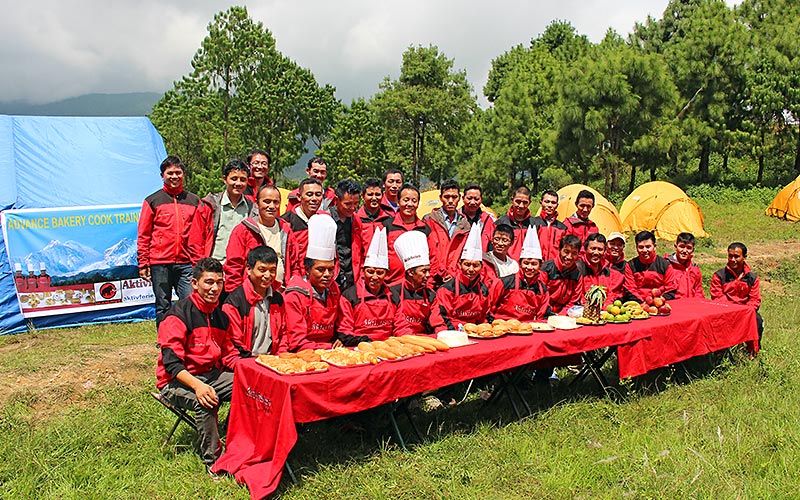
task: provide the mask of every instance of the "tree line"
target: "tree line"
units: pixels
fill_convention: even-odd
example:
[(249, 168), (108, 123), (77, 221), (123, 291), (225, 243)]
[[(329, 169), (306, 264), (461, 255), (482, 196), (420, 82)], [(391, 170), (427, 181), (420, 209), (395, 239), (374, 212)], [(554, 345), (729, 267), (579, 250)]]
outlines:
[(722, 182), (740, 185), (778, 185), (800, 175), (800, 3), (793, 0), (746, 0), (732, 8), (720, 0), (671, 0), (660, 18), (649, 17), (625, 37), (609, 29), (601, 42), (594, 44), (566, 21), (555, 20), (528, 44), (513, 47), (494, 58), (483, 93), (491, 105), (483, 111), (465, 74), (435, 46), (411, 46), (404, 52), (398, 79), (385, 78), (374, 96), (341, 104), (330, 85), (320, 85), (311, 73), (277, 51), (272, 33), (261, 23), (252, 20), (243, 6), (216, 14), (192, 62), (192, 72), (175, 83), (154, 108), (151, 118), (171, 152), (186, 160), (189, 188), (201, 193), (221, 187), (221, 165), (251, 148), (267, 149), (272, 158), (271, 172), (274, 179), (301, 157), (309, 141), (328, 162), (329, 179), (378, 177), (388, 167), (400, 168), (417, 185), (457, 176), (463, 182), (480, 182), (487, 198), (504, 197), (520, 183), (537, 191), (576, 182), (592, 185), (607, 195), (625, 194), (647, 180), (668, 179), (683, 185)]

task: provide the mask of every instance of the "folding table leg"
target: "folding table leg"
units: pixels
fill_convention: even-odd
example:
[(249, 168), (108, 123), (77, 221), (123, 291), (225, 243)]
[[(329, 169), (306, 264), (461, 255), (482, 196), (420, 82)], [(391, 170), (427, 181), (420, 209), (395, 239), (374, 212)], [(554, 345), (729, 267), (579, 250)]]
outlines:
[(401, 447), (404, 451), (408, 451), (406, 445), (394, 414), (394, 410), (389, 412), (389, 418), (399, 443)]
[(402, 409), (403, 413), (406, 417), (410, 424), (414, 433), (419, 441), (420, 442), (424, 442), (424, 437), (417, 426), (415, 421), (414, 421), (410, 412), (408, 403), (406, 400), (398, 409)]
[(287, 458), (287, 461), (285, 462), (284, 467), (290, 478), (295, 485), (297, 485), (298, 481), (296, 476), (293, 471), (292, 467), (291, 467), (289, 462)]

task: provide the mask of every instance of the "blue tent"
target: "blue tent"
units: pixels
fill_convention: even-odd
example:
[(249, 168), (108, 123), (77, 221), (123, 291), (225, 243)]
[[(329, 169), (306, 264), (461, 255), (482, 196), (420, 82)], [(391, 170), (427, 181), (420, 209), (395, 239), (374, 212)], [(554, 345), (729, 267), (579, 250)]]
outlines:
[[(162, 185), (158, 165), (167, 156), (161, 137), (146, 117), (45, 117), (0, 115), (0, 206), (0, 210), (16, 209), (108, 205), (139, 203)], [(153, 306), (143, 306), (24, 319), (20, 311), (15, 292), (15, 285), (4, 241), (0, 241), (0, 334), (18, 333), (30, 327), (41, 328), (74, 326), (95, 322), (122, 321), (154, 318)]]

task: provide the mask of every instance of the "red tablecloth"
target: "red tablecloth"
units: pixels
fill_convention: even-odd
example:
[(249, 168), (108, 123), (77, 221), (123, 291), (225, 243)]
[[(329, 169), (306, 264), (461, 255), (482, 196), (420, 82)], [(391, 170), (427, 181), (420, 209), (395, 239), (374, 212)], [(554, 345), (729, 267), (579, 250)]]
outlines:
[[(620, 379), (643, 375), (649, 371), (747, 342), (752, 342), (756, 351), (758, 347), (758, 333), (754, 308), (734, 304), (713, 302), (701, 299), (684, 299), (670, 302), (674, 312), (668, 316), (653, 317), (640, 323), (649, 330), (650, 335), (638, 342), (619, 346), (617, 352)], [(637, 322), (629, 324), (635, 326)]]

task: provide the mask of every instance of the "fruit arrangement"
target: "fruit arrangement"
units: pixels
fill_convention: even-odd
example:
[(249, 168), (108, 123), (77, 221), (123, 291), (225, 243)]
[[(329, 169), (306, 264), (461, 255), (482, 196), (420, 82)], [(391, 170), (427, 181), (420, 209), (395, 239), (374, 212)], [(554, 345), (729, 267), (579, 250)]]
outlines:
[(626, 323), (631, 321), (631, 312), (629, 308), (619, 300), (616, 300), (603, 311), (600, 316), (602, 320), (614, 323)]
[(650, 314), (644, 310), (644, 307), (636, 301), (628, 301), (621, 304), (626, 309), (631, 319), (641, 320), (649, 318)]
[(658, 288), (653, 288), (650, 295), (645, 297), (645, 303), (641, 305), (645, 311), (652, 315), (667, 315), (671, 313), (671, 307), (667, 302)]

